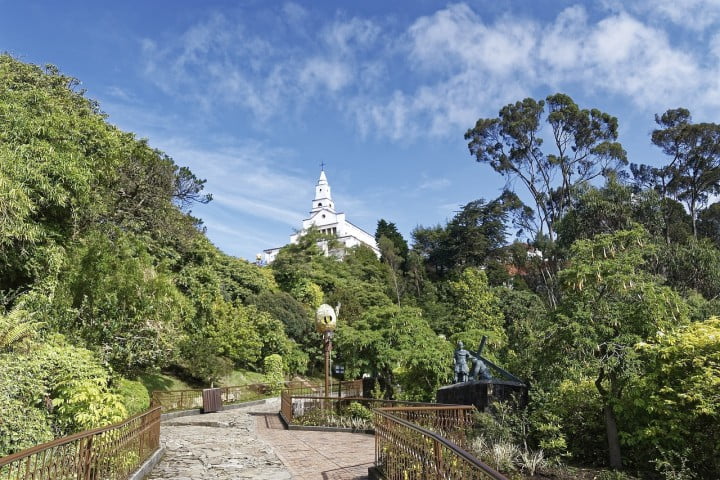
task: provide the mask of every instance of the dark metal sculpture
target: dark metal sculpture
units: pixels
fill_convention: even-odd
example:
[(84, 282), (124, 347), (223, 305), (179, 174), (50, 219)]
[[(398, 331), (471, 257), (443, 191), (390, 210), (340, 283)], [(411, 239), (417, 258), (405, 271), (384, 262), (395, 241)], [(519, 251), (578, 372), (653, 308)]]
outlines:
[[(457, 347), (454, 353), (454, 383), (459, 383), (466, 382), (470, 380), (488, 380), (492, 378), (489, 370), (485, 363), (481, 358), (481, 354), (485, 344), (486, 337), (484, 337), (477, 352), (473, 352), (465, 349), (462, 341), (457, 341)], [(469, 361), (473, 362), (472, 374), (470, 372), (469, 365)]]
[[(437, 392), (436, 398), (439, 403), (460, 404), (473, 404), (482, 412), (491, 404), (496, 401), (507, 401), (513, 399), (521, 406), (527, 405), (528, 386), (520, 379), (481, 355), (487, 340), (484, 336), (476, 352), (465, 349), (462, 342), (458, 342), (454, 355), (454, 383), (440, 388)], [(472, 363), (472, 371), (470, 367)]]

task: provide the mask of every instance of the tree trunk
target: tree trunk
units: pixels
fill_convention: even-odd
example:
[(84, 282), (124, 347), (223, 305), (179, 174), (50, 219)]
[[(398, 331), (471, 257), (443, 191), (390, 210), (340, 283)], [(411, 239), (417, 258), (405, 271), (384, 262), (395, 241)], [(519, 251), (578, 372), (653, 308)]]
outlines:
[(622, 461), (619, 437), (616, 418), (613, 410), (611, 406), (606, 404), (603, 408), (607, 439), (608, 443), (609, 464), (612, 469), (618, 470), (622, 469)]
[[(615, 415), (611, 405), (610, 393), (604, 388), (602, 383), (606, 376), (605, 371), (601, 368), (595, 381), (595, 385), (603, 400), (603, 411), (606, 430), (606, 435), (608, 444), (609, 466), (613, 469), (618, 470), (622, 469), (622, 461), (617, 423)], [(615, 378), (614, 374), (609, 375), (611, 383), (611, 390), (615, 395), (619, 395), (617, 385), (613, 385)]]

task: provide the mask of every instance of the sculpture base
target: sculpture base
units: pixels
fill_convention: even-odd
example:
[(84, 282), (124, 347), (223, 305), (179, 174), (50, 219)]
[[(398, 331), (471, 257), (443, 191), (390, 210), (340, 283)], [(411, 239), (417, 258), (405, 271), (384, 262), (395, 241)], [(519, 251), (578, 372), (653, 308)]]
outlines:
[(528, 399), (528, 386), (522, 382), (494, 379), (489, 380), (472, 380), (465, 382), (444, 386), (437, 390), (436, 399), (437, 403), (468, 405), (474, 405), (481, 412), (485, 411), (492, 403), (510, 401), (517, 398), (518, 407), (526, 407)]

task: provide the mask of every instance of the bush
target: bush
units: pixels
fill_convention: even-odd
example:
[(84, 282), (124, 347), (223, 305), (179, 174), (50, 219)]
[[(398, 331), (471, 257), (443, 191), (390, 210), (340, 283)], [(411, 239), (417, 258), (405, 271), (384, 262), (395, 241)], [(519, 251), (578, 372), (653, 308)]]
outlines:
[(282, 357), (277, 354), (273, 354), (265, 357), (264, 362), (265, 382), (271, 386), (271, 393), (275, 395), (279, 394), (284, 385), (283, 366)]
[(129, 416), (132, 416), (145, 411), (150, 407), (150, 397), (146, 388), (141, 382), (128, 380), (124, 378), (120, 380), (116, 389), (116, 393), (120, 396)]
[(218, 382), (223, 377), (229, 374), (233, 369), (233, 364), (229, 359), (222, 357), (217, 354), (219, 348), (214, 339), (206, 337), (202, 333), (198, 333), (183, 340), (180, 347), (182, 358), (179, 366), (182, 370), (182, 373), (191, 379), (200, 382), (204, 385), (209, 385), (214, 382)]
[(343, 411), (343, 415), (348, 416), (352, 418), (356, 418), (367, 421), (372, 421), (373, 417), (372, 411), (358, 402), (351, 402), (347, 408)]
[(29, 406), (15, 399), (7, 398), (0, 395), (0, 458), (53, 439), (53, 433), (50, 426), (50, 421), (46, 410)]

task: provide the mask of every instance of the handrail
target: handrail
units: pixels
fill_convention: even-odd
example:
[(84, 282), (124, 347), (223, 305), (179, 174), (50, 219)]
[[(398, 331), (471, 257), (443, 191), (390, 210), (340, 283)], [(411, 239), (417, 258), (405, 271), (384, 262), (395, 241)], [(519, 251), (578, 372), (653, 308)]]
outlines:
[[(168, 391), (158, 390), (151, 392), (152, 406), (162, 406), (165, 413), (173, 411), (202, 408), (202, 389), (182, 389)], [(243, 385), (220, 387), (223, 404), (229, 404), (270, 397), (273, 387), (269, 384), (261, 383)], [(324, 388), (323, 384), (294, 382), (285, 382), (282, 392), (288, 391), (316, 396), (324, 395)], [(362, 379), (352, 381), (342, 381), (331, 384), (331, 390), (336, 391), (339, 396), (348, 392), (358, 396), (362, 394)]]
[[(448, 479), (480, 479), (507, 480), (507, 478), (449, 440), (437, 433), (422, 427), (391, 413), (385, 408), (375, 409), (376, 466), (387, 478)], [(390, 408), (394, 413), (398, 413), (399, 408)], [(447, 409), (443, 406), (439, 406), (438, 410)], [(429, 405), (425, 410), (430, 410)]]
[[(309, 402), (319, 408), (330, 408), (334, 404), (357, 401), (363, 403), (392, 405), (373, 409), (376, 446), (376, 467), (389, 479), (427, 480), (436, 479), (480, 480), (484, 479), (509, 480), (458, 445), (467, 445), (466, 429), (472, 425), (476, 407), (464, 405), (435, 404), (376, 399), (361, 397), (330, 397), (311, 395), (293, 395), (290, 390), (284, 390), (281, 395), (281, 416), (288, 425), (293, 424), (295, 412), (294, 401)], [(419, 425), (412, 421), (424, 424)]]
[(112, 425), (78, 433), (35, 446), (0, 459), (0, 479), (16, 479), (45, 478), (83, 480), (105, 479), (116, 480), (125, 479), (159, 448), (160, 420), (160, 408), (156, 407)]

